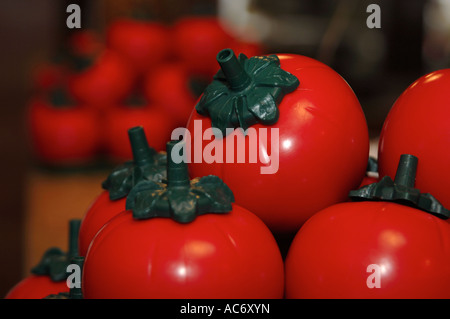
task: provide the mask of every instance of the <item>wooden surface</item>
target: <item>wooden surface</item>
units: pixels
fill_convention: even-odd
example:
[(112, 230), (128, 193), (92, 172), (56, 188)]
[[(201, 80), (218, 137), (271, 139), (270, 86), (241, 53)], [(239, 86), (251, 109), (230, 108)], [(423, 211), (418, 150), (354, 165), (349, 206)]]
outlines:
[(25, 236), (23, 245), (24, 267), (23, 267), (25, 274), (28, 274), (30, 269), (39, 262), (44, 252), (51, 247), (58, 247), (66, 251), (68, 247), (68, 224), (70, 219), (78, 218), (82, 218), (92, 202), (101, 191), (101, 183), (107, 175), (107, 172), (62, 173), (51, 173), (43, 171), (35, 170), (28, 175), (26, 186), (26, 205), (24, 221), (24, 232)]

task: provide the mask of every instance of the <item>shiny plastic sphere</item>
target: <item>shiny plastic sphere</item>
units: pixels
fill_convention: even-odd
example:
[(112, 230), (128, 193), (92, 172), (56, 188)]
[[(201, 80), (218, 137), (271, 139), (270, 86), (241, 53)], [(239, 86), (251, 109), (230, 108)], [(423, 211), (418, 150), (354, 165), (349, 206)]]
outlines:
[(450, 128), (448, 121), (450, 114), (450, 93), (448, 89), (450, 85), (450, 68), (430, 73), (418, 79), (403, 92), (392, 107), (384, 123), (380, 136), (378, 160), (380, 177), (387, 176), (394, 178), (397, 164), (401, 154), (411, 154), (419, 158), (418, 164), (420, 168), (417, 174), (415, 186), (422, 192), (431, 194), (447, 208), (450, 208), (450, 188), (447, 183), (450, 178), (450, 171), (447, 166), (450, 161)]
[(338, 299), (345, 298), (357, 299), (392, 298), (397, 299), (450, 298), (450, 226), (447, 222), (421, 210), (389, 202), (357, 202), (337, 204), (322, 210), (305, 223), (294, 239), (288, 253), (285, 264), (286, 278), (286, 298)]
[[(288, 54), (278, 54), (281, 68), (297, 77), (300, 83), (294, 91), (285, 95), (278, 107), (280, 116), (275, 124), (268, 126), (257, 124), (250, 127), (256, 131), (258, 143), (257, 150), (251, 145), (249, 134), (245, 136), (242, 130), (236, 130), (222, 139), (203, 138), (204, 131), (211, 127), (211, 119), (194, 111), (187, 126), (191, 139), (191, 160), (189, 167), (192, 178), (211, 174), (219, 176), (233, 191), (237, 204), (249, 209), (264, 221), (273, 232), (296, 232), (306, 220), (318, 211), (330, 205), (347, 200), (348, 191), (358, 188), (365, 174), (369, 152), (369, 141), (366, 120), (358, 99), (346, 81), (332, 69), (319, 61), (303, 56)], [(223, 162), (214, 161), (208, 164), (202, 157), (198, 163), (194, 156), (202, 155), (206, 148), (223, 142)], [(227, 148), (227, 143), (234, 138), (234, 149)], [(246, 158), (240, 163), (237, 155), (243, 153)], [(227, 160), (227, 154), (232, 151), (235, 157)], [(257, 157), (252, 163), (249, 154)], [(270, 157), (271, 163), (262, 163)]]
[(199, 216), (192, 222), (187, 224), (178, 223), (168, 218), (154, 218), (146, 220), (133, 219), (131, 211), (126, 211), (110, 221), (95, 237), (88, 251), (84, 264), (82, 284), (84, 297), (88, 299), (94, 298), (171, 299), (186, 298), (190, 299), (205, 298), (282, 298), (284, 290), (284, 274), (283, 263), (280, 252), (274, 238), (266, 226), (255, 215), (233, 204), (233, 209), (230, 213), (220, 214), (207, 214)]

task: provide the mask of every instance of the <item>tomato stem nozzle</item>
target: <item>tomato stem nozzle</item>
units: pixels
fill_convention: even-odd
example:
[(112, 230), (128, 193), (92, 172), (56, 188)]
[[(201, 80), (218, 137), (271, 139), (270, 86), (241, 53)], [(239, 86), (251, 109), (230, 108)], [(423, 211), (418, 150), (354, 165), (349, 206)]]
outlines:
[(139, 166), (143, 165), (149, 162), (153, 162), (154, 160), (155, 151), (151, 148), (149, 146), (144, 130), (142, 126), (139, 126), (128, 129), (128, 133), (129, 139), (132, 151), (133, 157), (134, 162)]
[(450, 210), (446, 209), (438, 200), (428, 193), (421, 193), (419, 189), (414, 188), (417, 168), (418, 168), (418, 158), (409, 154), (402, 154), (399, 161), (394, 181), (390, 176), (385, 176), (378, 182), (364, 186), (357, 190), (353, 190), (349, 192), (349, 196), (352, 200), (357, 201), (371, 200), (374, 201), (389, 201), (413, 207), (422, 210), (442, 219), (446, 219), (450, 218)]
[(80, 219), (73, 219), (69, 221), (69, 238), (68, 257), (70, 258), (79, 256), (79, 251), (78, 240), (81, 221)]
[(224, 49), (217, 54), (216, 59), (219, 64), (224, 75), (230, 85), (230, 88), (234, 90), (239, 91), (249, 86), (251, 79), (244, 69), (241, 64), (238, 60), (233, 50), (229, 49)]
[(397, 170), (394, 181), (395, 184), (404, 186), (414, 188), (417, 168), (418, 158), (412, 155), (408, 154), (402, 154), (398, 165)]
[(189, 187), (190, 181), (187, 164), (185, 158), (185, 154), (180, 155), (179, 149), (183, 150), (186, 148), (182, 146), (186, 143), (183, 141), (171, 141), (166, 144), (167, 160), (167, 183), (168, 187), (173, 187), (182, 186)]

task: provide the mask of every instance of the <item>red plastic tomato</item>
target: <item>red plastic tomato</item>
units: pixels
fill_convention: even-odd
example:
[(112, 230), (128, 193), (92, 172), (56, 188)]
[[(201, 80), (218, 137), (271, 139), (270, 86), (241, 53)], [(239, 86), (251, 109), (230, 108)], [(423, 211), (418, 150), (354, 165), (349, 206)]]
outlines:
[(450, 217), (450, 212), (429, 193), (421, 193), (414, 185), (417, 167), (421, 167), (418, 158), (410, 154), (401, 154), (394, 181), (390, 176), (383, 177), (380, 181), (349, 193), (349, 197), (360, 202), (337, 204), (322, 210), (306, 222), (293, 240), (286, 259), (286, 298), (293, 298), (440, 298), (450, 298), (450, 292), (447, 287), (450, 282), (450, 226), (445, 220)]
[(86, 256), (90, 243), (100, 229), (112, 218), (125, 210), (125, 203), (126, 197), (115, 200), (110, 200), (108, 191), (104, 190), (92, 203), (84, 216), (80, 227), (79, 242), (79, 256)]
[(41, 275), (30, 275), (21, 281), (10, 290), (6, 295), (5, 299), (42, 299), (48, 296), (53, 294), (57, 294), (63, 292), (69, 292), (69, 289), (65, 281), (52, 281), (49, 276)]
[(129, 104), (116, 106), (112, 108), (104, 115), (103, 122), (103, 142), (105, 150), (112, 161), (123, 162), (121, 161), (132, 159), (132, 152), (127, 133), (129, 128), (141, 125), (144, 129), (150, 146), (158, 151), (164, 151), (166, 142), (170, 140), (172, 131), (176, 126), (176, 122), (172, 119), (171, 114), (167, 112), (161, 107), (146, 102), (143, 104)]
[(450, 142), (450, 128), (446, 120), (450, 115), (450, 94), (448, 90), (450, 83), (450, 68), (430, 73), (418, 79), (405, 90), (393, 105), (385, 121), (380, 135), (379, 152), (378, 156), (380, 177), (387, 176), (393, 176), (400, 154), (407, 153), (417, 156), (420, 160), (421, 169), (418, 173), (416, 179), (416, 187), (422, 191), (431, 193), (445, 206), (450, 206), (450, 189), (447, 184), (450, 179), (450, 171), (447, 166), (450, 161), (450, 152), (448, 146)]
[(67, 282), (68, 274), (66, 270), (67, 266), (72, 263), (77, 256), (78, 252), (78, 233), (81, 220), (76, 219), (69, 220), (69, 234), (68, 251), (65, 252), (58, 248), (52, 247), (46, 251), (38, 264), (31, 269), (31, 275), (25, 278), (13, 287), (6, 295), (5, 299), (42, 299), (52, 295), (56, 295), (60, 293), (68, 293), (69, 289)]
[(448, 287), (450, 283), (450, 225), (443, 220), (417, 209), (390, 202), (362, 202), (358, 203), (343, 203), (332, 206), (316, 214), (304, 224), (292, 242), (286, 261), (286, 298), (292, 298), (417, 298), (450, 298), (450, 291)]
[(39, 98), (31, 100), (28, 111), (27, 118), (32, 150), (38, 160), (45, 164), (67, 166), (88, 164), (96, 158), (99, 149), (100, 139), (97, 113), (89, 108), (64, 102), (63, 105), (56, 105), (50, 99), (49, 101)]
[(126, 211), (110, 221), (95, 237), (87, 254), (83, 274), (83, 294), (86, 299), (97, 298), (227, 298), (283, 298), (283, 269), (281, 257), (275, 241), (266, 227), (258, 218), (246, 210), (235, 205), (232, 212), (226, 215), (207, 215), (201, 216), (187, 226), (163, 217), (142, 221), (132, 219), (131, 211)]
[[(90, 246), (84, 263), (82, 283), (83, 295), (86, 299), (111, 298), (150, 298), (154, 299), (165, 298), (263, 298), (282, 298), (284, 289), (284, 276), (283, 263), (277, 243), (269, 230), (259, 218), (245, 209), (232, 203), (234, 199), (230, 189), (215, 175), (189, 181), (186, 163), (182, 161), (176, 165), (173, 153), (168, 146), (167, 180), (157, 183), (145, 180), (135, 185), (127, 197), (126, 210), (112, 219), (97, 233)], [(172, 146), (178, 142), (170, 142)]]
[[(191, 141), (190, 149), (191, 153), (189, 168), (192, 177), (203, 176), (210, 174), (218, 175), (234, 191), (236, 203), (250, 210), (258, 216), (275, 232), (296, 232), (305, 221), (316, 212), (330, 205), (346, 200), (348, 191), (359, 186), (365, 174), (368, 161), (369, 143), (367, 124), (359, 102), (351, 88), (341, 76), (329, 67), (318, 61), (304, 56), (289, 54), (277, 54), (281, 69), (296, 77), (300, 83), (294, 91), (285, 95), (278, 106), (279, 116), (275, 123), (268, 125), (258, 123), (250, 127), (254, 129), (253, 137), (245, 136), (242, 130), (236, 130), (222, 139), (203, 135), (212, 125), (211, 118), (194, 111), (188, 125)], [(212, 108), (218, 105), (221, 112), (213, 110), (219, 116), (236, 113), (236, 109), (240, 110), (239, 97), (226, 103), (233, 103), (234, 110), (225, 110), (218, 101), (232, 94), (242, 94), (238, 91), (226, 93), (218, 97), (205, 98)], [(270, 85), (278, 86), (280, 71), (275, 69), (270, 71), (277, 75), (270, 79), (258, 78), (261, 87), (244, 89), (244, 99), (249, 100), (252, 93)], [(254, 65), (270, 60), (275, 64), (275, 57), (258, 57), (246, 66), (260, 72), (266, 72)], [(207, 163), (204, 154), (213, 153), (210, 149), (223, 150), (223, 156), (218, 155)], [(268, 94), (261, 101), (258, 107), (264, 108), (271, 98)], [(227, 49), (218, 54), (219, 60), (225, 60), (221, 55), (229, 54)], [(203, 96), (215, 92), (207, 88)], [(217, 83), (219, 95), (224, 87)], [(240, 162), (237, 154), (246, 155)], [(266, 111), (261, 111), (261, 117), (265, 117)], [(252, 163), (249, 154), (253, 156)]]
[(83, 29), (85, 30), (76, 31), (69, 37), (63, 52), (59, 52), (48, 61), (36, 65), (32, 71), (32, 85), (36, 92), (42, 94), (46, 94), (53, 89), (62, 86), (66, 86), (70, 74), (74, 72), (73, 68), (76, 63), (76, 60), (88, 60), (98, 55), (103, 47), (102, 43), (98, 34), (94, 30)]
[(124, 163), (113, 170), (102, 184), (103, 192), (95, 199), (87, 210), (81, 222), (78, 239), (79, 251), (79, 256), (86, 256), (90, 243), (100, 229), (111, 219), (125, 210), (125, 205), (126, 197), (135, 184), (139, 182), (143, 177), (149, 180), (161, 181), (161, 179), (166, 177), (166, 156), (164, 152), (158, 153), (149, 147), (148, 142), (143, 127), (133, 127), (128, 130), (129, 144), (133, 154), (133, 160)]
[(170, 50), (169, 39), (170, 41), (170, 35), (167, 27), (160, 23), (142, 20), (128, 19), (117, 19), (110, 25), (107, 31), (106, 40), (108, 47), (124, 56), (129, 62), (137, 74), (142, 74), (154, 67), (167, 58)]
[[(164, 108), (166, 112), (169, 112), (178, 126), (185, 127), (195, 105), (196, 100), (206, 85), (210, 80), (193, 78), (182, 63), (176, 62), (162, 64), (151, 72), (147, 77), (144, 84), (144, 90), (146, 95), (154, 104)], [(199, 86), (198, 93), (193, 89), (195, 85)]]
[(80, 71), (73, 73), (68, 81), (68, 87), (70, 92), (76, 99), (82, 103), (101, 110), (121, 102), (131, 91), (135, 83), (135, 77), (133, 72), (126, 60), (119, 54), (111, 50), (105, 50), (89, 65)]

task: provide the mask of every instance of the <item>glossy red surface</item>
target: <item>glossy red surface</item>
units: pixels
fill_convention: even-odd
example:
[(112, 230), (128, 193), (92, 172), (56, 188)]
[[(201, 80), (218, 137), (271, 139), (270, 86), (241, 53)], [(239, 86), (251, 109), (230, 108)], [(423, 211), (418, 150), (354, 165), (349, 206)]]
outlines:
[(450, 188), (447, 183), (450, 178), (450, 171), (447, 166), (450, 161), (450, 127), (447, 120), (450, 116), (450, 93), (448, 89), (450, 85), (450, 68), (430, 73), (418, 79), (403, 92), (392, 107), (385, 121), (380, 135), (379, 152), (378, 156), (380, 177), (387, 176), (394, 178), (398, 162), (401, 154), (410, 154), (418, 157), (418, 167), (415, 187), (424, 193), (430, 193), (448, 209), (450, 208)]
[[(305, 221), (316, 212), (332, 204), (347, 200), (348, 191), (358, 188), (366, 172), (369, 152), (369, 142), (367, 124), (359, 102), (352, 90), (345, 80), (332, 69), (316, 60), (304, 56), (280, 54), (281, 68), (299, 77), (300, 85), (295, 91), (286, 95), (279, 106), (280, 115), (277, 123), (271, 126), (256, 125), (252, 126), (260, 137), (262, 127), (267, 129), (267, 143), (259, 142), (258, 151), (250, 147), (249, 137), (244, 137), (242, 130), (237, 130), (222, 140), (202, 140), (202, 132), (211, 126), (211, 120), (193, 111), (188, 127), (192, 141), (191, 163), (189, 167), (191, 178), (211, 174), (219, 176), (233, 191), (237, 204), (243, 206), (257, 215), (275, 232), (296, 232)], [(200, 158), (201, 163), (194, 163), (196, 156), (201, 155), (206, 146), (221, 143), (225, 155), (228, 151), (226, 145), (231, 138), (236, 139), (234, 146), (234, 160), (231, 164), (223, 155), (222, 163), (206, 163)], [(271, 153), (273, 157), (273, 174), (261, 174), (261, 167), (269, 168), (271, 164), (263, 164), (261, 158), (267, 158)], [(242, 153), (244, 149), (238, 145), (242, 142), (245, 146), (246, 163), (238, 163), (236, 154)], [(271, 129), (279, 129), (279, 147), (275, 144), (276, 138), (271, 138)], [(250, 163), (249, 155), (250, 150), (259, 157), (255, 163)], [(203, 127), (195, 126), (196, 120), (200, 120)]]
[(106, 36), (106, 42), (108, 47), (124, 56), (138, 75), (148, 71), (155, 66), (168, 57), (170, 48), (169, 40), (170, 36), (168, 29), (162, 24), (156, 22), (133, 20), (135, 19), (118, 19), (111, 24), (108, 28)]
[(103, 109), (107, 108), (118, 103), (128, 95), (131, 91), (135, 81), (135, 77), (134, 73), (124, 58), (119, 54), (111, 50), (104, 50), (95, 60), (92, 65), (82, 71), (72, 74), (68, 81), (68, 88), (73, 96), (84, 104), (87, 104), (94, 108)]
[(208, 214), (197, 217), (194, 221), (188, 224), (180, 224), (168, 218), (155, 218), (147, 220), (134, 220), (129, 210), (112, 219), (98, 234), (89, 249), (85, 260), (82, 280), (83, 294), (85, 298), (156, 298), (195, 298), (282, 298), (284, 289), (284, 276), (283, 263), (280, 252), (274, 238), (266, 226), (255, 215), (233, 204), (233, 211), (225, 214)]
[(47, 164), (64, 165), (71, 165), (86, 164), (94, 159), (99, 149), (100, 137), (98, 123), (97, 113), (88, 108), (78, 106), (54, 107), (47, 102), (41, 99), (36, 99), (30, 102), (27, 117), (27, 122), (31, 145), (33, 152), (39, 160)]
[(124, 198), (112, 201), (109, 198), (109, 192), (105, 190), (95, 199), (86, 212), (82, 220), (79, 231), (79, 239), (78, 243), (79, 247), (79, 256), (86, 256), (87, 251), (92, 240), (99, 230), (111, 219), (120, 213), (125, 210), (125, 202), (126, 198)]
[[(297, 234), (292, 243), (285, 262), (286, 280), (286, 298), (394, 298), (398, 299), (411, 298), (450, 298), (450, 226), (447, 222), (422, 211), (398, 204), (385, 202), (340, 203), (325, 209), (307, 221)], [(368, 265), (378, 265), (378, 279), (374, 279), (375, 272)], [(368, 288), (378, 280), (380, 287)]]
[(69, 292), (69, 289), (65, 281), (54, 282), (47, 276), (43, 276), (31, 275), (21, 281), (17, 284), (9, 291), (5, 297), (5, 299), (42, 299), (52, 294), (58, 294), (62, 292)]

